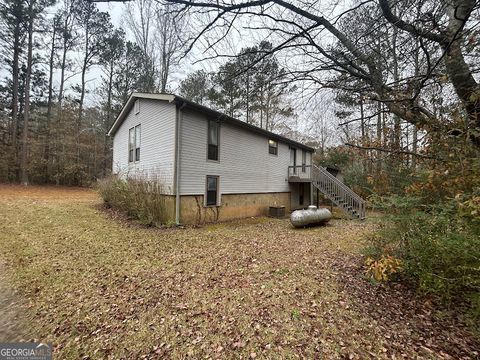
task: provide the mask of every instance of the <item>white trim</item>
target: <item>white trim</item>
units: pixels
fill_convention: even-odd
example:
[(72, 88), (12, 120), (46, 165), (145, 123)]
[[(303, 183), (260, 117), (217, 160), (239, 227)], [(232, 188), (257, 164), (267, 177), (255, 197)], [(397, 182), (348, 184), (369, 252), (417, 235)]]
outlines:
[[(204, 203), (204, 207), (217, 207), (221, 206), (220, 195), (220, 176), (218, 175), (206, 175), (205, 178), (205, 186)], [(215, 178), (216, 180), (216, 200), (215, 204), (208, 205), (207, 203), (208, 199), (207, 200), (208, 194), (208, 178)]]

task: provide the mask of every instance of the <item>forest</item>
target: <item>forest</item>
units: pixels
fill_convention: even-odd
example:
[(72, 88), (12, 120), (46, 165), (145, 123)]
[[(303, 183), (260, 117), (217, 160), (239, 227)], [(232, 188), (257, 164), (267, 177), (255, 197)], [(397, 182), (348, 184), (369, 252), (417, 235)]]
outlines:
[(347, 184), (370, 201), (371, 208), (388, 213), (392, 218), (373, 239), (368, 251), (372, 267), (387, 277), (402, 263), (402, 275), (419, 289), (449, 303), (460, 298), (475, 319), (480, 318), (480, 60), (480, 6), (475, 0), (436, 1), (432, 0), (354, 0), (342, 5), (336, 2), (268, 0), (235, 1), (143, 0), (122, 4), (121, 26), (117, 27), (108, 11), (101, 11), (95, 2), (80, 0), (0, 0), (1, 79), (0, 90), (0, 181), (43, 184), (88, 185), (109, 174), (111, 167), (111, 140), (105, 135), (131, 92), (172, 92), (268, 130), (308, 143), (317, 148), (315, 163), (341, 168)]
[[(180, 68), (190, 32), (186, 26), (186, 15), (176, 16), (171, 5), (159, 4), (153, 1), (140, 1), (125, 7), (123, 15), (127, 20), (127, 31), (114, 26), (109, 13), (100, 11), (95, 3), (81, 0), (64, 2), (14, 1), (2, 1), (1, 14), (2, 67), (0, 128), (1, 150), (4, 155), (0, 163), (0, 180), (27, 183), (45, 183), (75, 185), (86, 185), (109, 174), (111, 167), (111, 140), (106, 135), (116, 116), (132, 92), (179, 92), (184, 96), (199, 103), (206, 103), (228, 114), (271, 130), (277, 125), (280, 131), (292, 131), (284, 122), (295, 114), (286, 97), (291, 91), (292, 85), (279, 83), (285, 76), (285, 71), (273, 55), (259, 59), (258, 53), (273, 48), (267, 40), (255, 46), (239, 49), (238, 57), (223, 64), (213, 71), (195, 70), (176, 83), (171, 75)], [(237, 69), (258, 59), (259, 63), (242, 76), (236, 76)]]

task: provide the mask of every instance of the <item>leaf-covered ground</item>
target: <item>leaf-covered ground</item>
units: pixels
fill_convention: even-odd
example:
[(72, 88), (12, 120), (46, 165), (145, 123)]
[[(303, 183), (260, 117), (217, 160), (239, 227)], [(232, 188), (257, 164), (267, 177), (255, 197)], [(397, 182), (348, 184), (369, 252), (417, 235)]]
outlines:
[(97, 193), (88, 190), (47, 187), (21, 187), (0, 185), (0, 297), (0, 341), (39, 340), (52, 342), (55, 346), (55, 358), (129, 358), (306, 358), (475, 358), (479, 356), (479, 346), (462, 325), (451, 316), (440, 318), (430, 305), (399, 285), (380, 286), (369, 283), (362, 275), (360, 251), (367, 236), (376, 230), (375, 222), (333, 220), (328, 226), (294, 230), (287, 220), (255, 219), (206, 226), (201, 228), (169, 229), (145, 228), (103, 211)]

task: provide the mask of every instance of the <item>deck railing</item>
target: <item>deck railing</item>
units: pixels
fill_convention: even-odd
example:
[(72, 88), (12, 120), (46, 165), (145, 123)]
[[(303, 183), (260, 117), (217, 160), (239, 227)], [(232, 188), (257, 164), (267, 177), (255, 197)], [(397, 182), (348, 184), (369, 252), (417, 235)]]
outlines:
[(290, 178), (294, 178), (298, 180), (305, 180), (310, 181), (311, 179), (311, 172), (312, 166), (310, 165), (298, 165), (296, 166), (289, 166), (288, 169), (288, 177)]

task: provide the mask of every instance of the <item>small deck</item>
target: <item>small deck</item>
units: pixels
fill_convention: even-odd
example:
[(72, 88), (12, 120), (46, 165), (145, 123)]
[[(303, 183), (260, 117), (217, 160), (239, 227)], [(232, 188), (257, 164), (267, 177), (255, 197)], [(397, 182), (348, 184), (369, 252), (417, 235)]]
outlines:
[(293, 183), (308, 183), (312, 182), (311, 171), (311, 165), (301, 165), (299, 166), (289, 166), (288, 169), (288, 182)]

